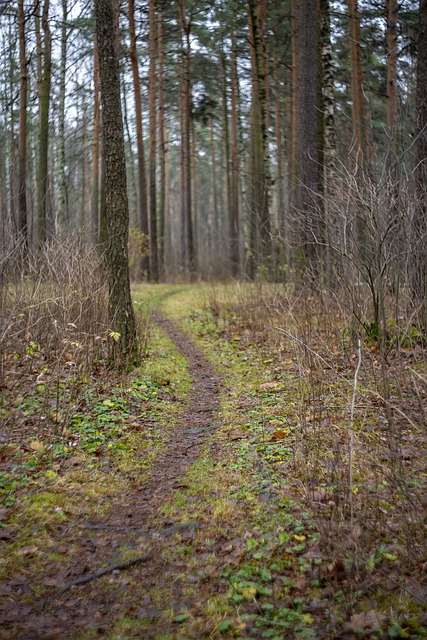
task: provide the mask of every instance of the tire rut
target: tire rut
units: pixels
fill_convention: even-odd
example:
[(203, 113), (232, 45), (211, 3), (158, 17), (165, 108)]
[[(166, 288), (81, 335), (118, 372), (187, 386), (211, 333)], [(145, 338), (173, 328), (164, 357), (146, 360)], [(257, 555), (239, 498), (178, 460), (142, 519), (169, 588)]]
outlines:
[[(73, 554), (72, 559), (58, 565), (59, 582), (43, 599), (31, 598), (43, 582), (43, 575), (28, 575), (28, 583), (18, 586), (14, 606), (8, 611), (7, 626), (11, 632), (0, 633), (0, 638), (17, 638), (26, 640), (75, 638), (79, 632), (99, 634), (108, 633), (108, 619), (119, 618), (134, 606), (132, 599), (144, 603), (150, 588), (165, 585), (174, 574), (161, 555), (172, 534), (186, 530), (190, 537), (199, 526), (197, 522), (173, 523), (162, 515), (161, 508), (175, 491), (185, 487), (183, 480), (190, 467), (197, 459), (205, 442), (219, 427), (217, 419), (221, 381), (204, 355), (185, 333), (159, 311), (155, 310), (152, 318), (170, 338), (187, 361), (189, 373), (193, 380), (187, 404), (179, 420), (179, 426), (170, 430), (169, 446), (156, 460), (148, 476), (138, 485), (130, 487), (128, 491), (114, 500), (108, 513), (102, 517), (90, 517), (90, 521), (70, 522), (52, 533), (52, 546), (63, 545), (78, 546), (78, 552)], [(109, 572), (116, 577), (120, 572), (120, 559), (125, 569), (130, 564), (123, 551), (139, 549), (144, 545), (139, 565), (131, 569), (130, 574), (123, 574), (125, 584), (113, 589), (97, 578)], [(126, 584), (132, 581), (133, 587), (126, 591)], [(147, 628), (146, 638), (153, 637)], [(159, 616), (158, 612), (153, 615), (153, 620)]]

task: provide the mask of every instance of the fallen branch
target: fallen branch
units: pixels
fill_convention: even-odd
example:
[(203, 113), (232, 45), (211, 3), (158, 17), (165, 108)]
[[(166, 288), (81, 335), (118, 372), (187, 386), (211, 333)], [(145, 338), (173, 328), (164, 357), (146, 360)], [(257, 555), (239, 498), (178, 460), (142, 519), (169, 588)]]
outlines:
[(93, 573), (87, 573), (80, 577), (63, 585), (62, 590), (63, 591), (67, 590), (74, 586), (85, 584), (89, 582), (97, 579), (115, 570), (121, 570), (126, 569), (136, 564), (149, 561), (152, 557), (148, 555), (143, 555), (130, 560), (122, 562), (117, 562)]

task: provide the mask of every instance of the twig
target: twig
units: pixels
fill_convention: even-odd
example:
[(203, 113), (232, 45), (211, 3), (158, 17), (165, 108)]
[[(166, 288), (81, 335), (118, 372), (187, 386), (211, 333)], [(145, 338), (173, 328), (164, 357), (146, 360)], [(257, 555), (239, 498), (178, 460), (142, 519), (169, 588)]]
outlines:
[[(284, 334), (305, 348), (314, 355), (339, 377), (342, 380), (347, 384), (353, 384), (347, 378), (336, 370), (335, 367), (325, 360), (319, 353), (312, 349), (299, 338), (295, 336), (283, 328), (272, 325), (272, 328)], [(359, 387), (359, 391), (371, 395), (380, 400), (393, 409), (397, 413), (403, 417), (418, 433), (422, 432), (421, 428), (413, 422), (413, 420), (402, 410), (392, 404), (392, 403), (379, 393), (371, 389), (364, 387)]]
[(93, 573), (87, 573), (80, 577), (63, 585), (62, 592), (74, 586), (85, 584), (89, 582), (99, 578), (115, 570), (121, 570), (126, 569), (136, 564), (149, 561), (152, 557), (148, 555), (143, 555), (130, 560), (122, 562), (118, 562), (108, 566)]
[(362, 360), (361, 347), (361, 342), (359, 338), (358, 343), (358, 361), (354, 376), (353, 387), (353, 392), (351, 404), (350, 421), (350, 439), (349, 462), (349, 491), (350, 513), (350, 523), (351, 529), (353, 532), (353, 468), (354, 446), (354, 420), (355, 404), (357, 392), (357, 382)]

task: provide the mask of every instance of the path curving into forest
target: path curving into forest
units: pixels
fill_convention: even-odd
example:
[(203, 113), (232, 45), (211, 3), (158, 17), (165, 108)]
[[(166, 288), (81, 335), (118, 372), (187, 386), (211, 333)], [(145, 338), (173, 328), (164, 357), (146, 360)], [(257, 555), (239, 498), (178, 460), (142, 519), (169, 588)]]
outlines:
[[(170, 320), (156, 309), (152, 319), (170, 338), (187, 361), (192, 382), (187, 404), (176, 428), (168, 430), (169, 443), (141, 483), (133, 483), (121, 496), (113, 498), (110, 510), (102, 518), (93, 514), (82, 522), (69, 521), (58, 530), (52, 531), (51, 548), (64, 553), (73, 549), (72, 555), (48, 566), (50, 576), (56, 572), (56, 578), (48, 580), (44, 575), (14, 576), (6, 588), (9, 595), (7, 608), (0, 608), (0, 615), (4, 626), (0, 628), (0, 639), (39, 640), (108, 636), (111, 619), (116, 622), (127, 615), (147, 619), (149, 623), (143, 638), (154, 638), (165, 629), (160, 610), (154, 606), (148, 593), (157, 587), (170, 589), (174, 571), (165, 560), (165, 546), (174, 544), (173, 539), (176, 533), (191, 538), (201, 525), (197, 522), (175, 523), (162, 514), (161, 507), (182, 487), (186, 473), (197, 460), (204, 444), (219, 427), (217, 420), (221, 379), (198, 347)], [(184, 596), (177, 587), (175, 608), (180, 609)], [(49, 587), (47, 595), (41, 598), (36, 595), (41, 585)]]

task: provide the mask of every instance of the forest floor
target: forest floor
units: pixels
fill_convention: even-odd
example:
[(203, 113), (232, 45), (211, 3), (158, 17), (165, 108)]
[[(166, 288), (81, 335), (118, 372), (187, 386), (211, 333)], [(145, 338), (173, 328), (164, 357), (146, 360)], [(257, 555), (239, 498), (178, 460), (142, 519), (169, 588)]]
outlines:
[[(0, 639), (32, 639), (152, 638), (160, 640), (202, 638), (372, 638), (427, 638), (426, 596), (425, 511), (425, 361), (419, 366), (414, 346), (410, 368), (420, 380), (419, 398), (405, 398), (405, 448), (390, 452), (374, 414), (383, 414), (377, 391), (373, 408), (359, 402), (350, 410), (358, 350), (335, 349), (333, 365), (342, 380), (326, 390), (326, 380), (309, 381), (319, 375), (312, 361), (301, 384), (301, 356), (288, 343), (269, 343), (263, 332), (272, 332), (272, 322), (260, 317), (258, 331), (248, 325), (247, 309), (231, 303), (227, 293), (212, 286), (162, 286), (135, 287), (136, 308), (149, 320), (146, 354), (142, 367), (119, 379), (109, 372), (70, 382), (68, 357), (64, 357), (64, 376), (50, 377), (47, 357), (40, 345), (31, 344), (26, 363), (5, 359), (1, 430)], [(361, 423), (370, 425), (366, 440), (375, 461), (373, 476), (356, 461), (350, 498), (345, 490), (349, 421), (355, 428), (350, 441), (362, 447)], [(375, 370), (375, 351), (367, 348), (365, 356)], [(405, 393), (404, 377), (400, 377), (402, 397)], [(398, 456), (399, 478), (393, 464)]]

